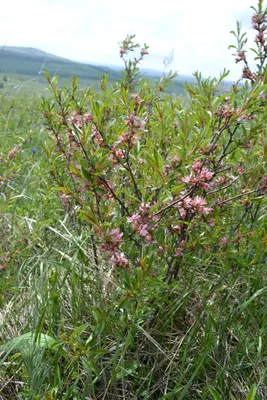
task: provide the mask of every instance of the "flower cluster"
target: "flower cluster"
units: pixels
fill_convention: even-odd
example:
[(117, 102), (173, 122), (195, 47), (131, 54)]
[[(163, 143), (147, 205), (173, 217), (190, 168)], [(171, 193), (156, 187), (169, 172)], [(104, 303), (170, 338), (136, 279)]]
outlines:
[(141, 120), (140, 117), (136, 116), (135, 113), (131, 113), (128, 117), (125, 122), (126, 125), (132, 129), (130, 130), (138, 130), (142, 132), (146, 131), (145, 130), (146, 121), (145, 120)]
[[(196, 196), (192, 198), (188, 196), (183, 201), (178, 204), (178, 210), (180, 215), (182, 219), (185, 219), (188, 213), (194, 213), (199, 217), (210, 214), (212, 211), (213, 213), (213, 208), (207, 207), (207, 203), (205, 199), (204, 198), (200, 196)], [(179, 224), (176, 228), (180, 231), (181, 227)]]
[(93, 118), (91, 113), (89, 112), (84, 115), (83, 116), (76, 111), (74, 111), (72, 115), (69, 119), (69, 121), (70, 123), (75, 125), (77, 128), (81, 129), (83, 124), (88, 125), (91, 121), (92, 123)]
[(241, 50), (237, 52), (237, 56), (235, 60), (236, 63), (239, 63), (241, 61), (246, 61), (246, 57), (245, 52), (244, 50)]
[(210, 185), (210, 181), (212, 180), (214, 173), (209, 170), (205, 167), (203, 167), (203, 165), (200, 159), (196, 159), (192, 167), (192, 172), (187, 176), (183, 178), (182, 177), (182, 181), (189, 184), (193, 184), (206, 190), (208, 189)]
[(104, 142), (103, 138), (97, 128), (95, 124), (92, 124), (92, 138), (100, 147), (104, 147)]
[(178, 247), (175, 250), (174, 256), (177, 257), (183, 257), (184, 255), (184, 249), (186, 244), (185, 240), (181, 240)]
[(122, 241), (123, 233), (119, 231), (121, 230), (119, 228), (113, 229), (110, 231), (105, 232), (103, 236), (103, 242), (105, 242), (101, 245), (101, 249), (106, 252), (110, 254), (114, 254), (117, 250), (119, 245)]
[(144, 238), (149, 242), (152, 240), (151, 235), (149, 232), (149, 222), (152, 218), (149, 214), (149, 210), (150, 204), (146, 204), (142, 202), (138, 209), (138, 212), (134, 213), (132, 216), (127, 218), (127, 221), (130, 222), (135, 232), (139, 234), (140, 236)]
[[(255, 42), (260, 44), (265, 47), (266, 38), (266, 34), (267, 26), (265, 23), (267, 20), (267, 16), (263, 13), (257, 13), (252, 16), (252, 20), (253, 28), (254, 29), (257, 31), (257, 36), (256, 34)], [(267, 50), (267, 49), (265, 50), (266, 52)]]
[(129, 263), (123, 252), (119, 252), (121, 253), (114, 253), (111, 258), (111, 262), (114, 267), (120, 267), (124, 268), (128, 267)]
[(129, 263), (123, 252), (119, 252), (119, 246), (122, 241), (123, 233), (119, 231), (121, 230), (118, 228), (106, 232), (102, 235), (103, 237), (103, 243), (99, 248), (112, 258), (110, 259), (112, 266), (123, 267), (127, 267)]
[(215, 112), (215, 115), (217, 115), (223, 118), (227, 121), (234, 115), (235, 111), (235, 109), (229, 105), (227, 104), (223, 104), (219, 109), (219, 110)]
[(243, 79), (247, 79), (252, 81), (255, 80), (256, 76), (255, 74), (251, 72), (249, 68), (245, 67), (244, 66), (242, 73), (242, 77)]

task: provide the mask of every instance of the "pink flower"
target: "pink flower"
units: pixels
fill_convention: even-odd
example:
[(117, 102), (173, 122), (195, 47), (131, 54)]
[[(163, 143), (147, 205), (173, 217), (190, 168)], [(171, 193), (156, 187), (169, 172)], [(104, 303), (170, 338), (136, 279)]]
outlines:
[(129, 263), (123, 252), (119, 253), (121, 254), (115, 253), (114, 253), (111, 259), (111, 262), (113, 266), (126, 267), (130, 264)]
[(183, 178), (182, 179), (183, 182), (189, 184), (196, 184), (200, 187), (206, 190), (209, 188), (209, 183), (212, 179), (214, 175), (215, 174), (207, 169), (207, 168), (203, 167), (201, 162), (198, 158), (194, 163), (192, 167), (193, 174), (191, 173)]
[(195, 212), (200, 216), (202, 215), (206, 215), (214, 211), (213, 210), (213, 209), (209, 207), (205, 207), (206, 203), (206, 201), (203, 197), (197, 196), (192, 200), (192, 207)]
[(228, 239), (225, 237), (223, 237), (221, 238), (219, 243), (221, 244), (219, 245), (224, 245), (228, 244)]
[(204, 189), (204, 190), (208, 190), (210, 186), (209, 184), (205, 182), (201, 182), (201, 184), (200, 182), (198, 186)]
[(197, 181), (195, 177), (194, 178), (191, 174), (187, 176), (183, 178), (182, 179), (182, 180), (184, 183), (195, 184)]
[(142, 225), (144, 226), (140, 226), (140, 230), (139, 232), (142, 237), (145, 237), (148, 233), (148, 229), (147, 231), (148, 225), (146, 224)]
[(182, 228), (182, 225), (180, 224), (178, 225), (172, 226), (173, 231), (176, 232), (180, 232)]
[(117, 229), (112, 229), (110, 233), (110, 241), (114, 244), (116, 245), (120, 243), (121, 241), (122, 243), (122, 238), (123, 234), (124, 233), (120, 232), (119, 228), (115, 228)]
[(77, 111), (74, 111), (72, 116), (69, 118), (69, 122), (73, 123), (74, 125), (80, 129), (82, 128), (82, 119), (81, 115), (79, 115)]
[(217, 177), (217, 180), (219, 184), (224, 184), (226, 181), (226, 177), (224, 176), (221, 176)]
[(206, 202), (204, 198), (199, 196), (197, 196), (192, 200), (191, 204), (195, 210), (198, 210), (203, 208), (206, 204)]
[(93, 118), (91, 113), (89, 112), (85, 114), (83, 118), (84, 123), (87, 124), (91, 122), (92, 122)]
[(139, 211), (141, 211), (143, 213), (147, 213), (148, 210), (150, 205), (149, 203), (145, 204), (143, 201), (139, 207)]
[(127, 218), (127, 221), (131, 223), (134, 223), (140, 220), (141, 216), (137, 213), (134, 214), (130, 217)]
[(202, 166), (202, 164), (200, 160), (198, 159), (196, 160), (195, 160), (193, 165), (192, 168), (192, 169), (194, 173), (198, 173), (200, 170)]
[(175, 253), (174, 256), (177, 257), (183, 257), (184, 256), (183, 249), (179, 247), (175, 249)]
[(184, 208), (189, 209), (191, 208), (192, 198), (188, 196), (188, 197), (185, 198), (181, 203), (181, 204)]

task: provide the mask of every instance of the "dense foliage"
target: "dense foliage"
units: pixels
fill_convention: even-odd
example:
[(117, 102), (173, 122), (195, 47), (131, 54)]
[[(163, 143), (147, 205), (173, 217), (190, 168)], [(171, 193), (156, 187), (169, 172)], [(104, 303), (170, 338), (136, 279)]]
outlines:
[(267, 43), (265, 35), (267, 12), (260, 0), (252, 18), (256, 35), (256, 71), (250, 68), (245, 51), (246, 39), (237, 25), (236, 62), (244, 62), (243, 76), (247, 83), (233, 85), (229, 93), (221, 94), (218, 89), (228, 73), (224, 71), (218, 79), (203, 79), (200, 73), (195, 72), (196, 84), (186, 87), (188, 97), (180, 98), (163, 92), (176, 74), (171, 72), (155, 84), (140, 78), (139, 63), (148, 53), (148, 47), (136, 44), (130, 35), (121, 43), (120, 54), (126, 66), (121, 80), (110, 86), (107, 74), (101, 79), (99, 91), (79, 89), (78, 80), (74, 77), (69, 87), (59, 88), (57, 77), (52, 78), (46, 71), (51, 97), (42, 99), (40, 106), (41, 118), (30, 100), (1, 97), (1, 129), (4, 139), (1, 151), (1, 217), (3, 228), (0, 240), (1, 257), (2, 325), (2, 371), (0, 377), (0, 397), (29, 399), (267, 399), (266, 368), (267, 343), (265, 339), (267, 327), (266, 243), (267, 143), (266, 135)]

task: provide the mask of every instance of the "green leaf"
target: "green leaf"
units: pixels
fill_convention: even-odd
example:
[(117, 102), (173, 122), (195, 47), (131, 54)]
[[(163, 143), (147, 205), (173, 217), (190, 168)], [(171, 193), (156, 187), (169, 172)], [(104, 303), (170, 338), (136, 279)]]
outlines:
[(73, 338), (78, 336), (78, 337), (87, 329), (90, 324), (86, 323), (84, 324), (83, 324), (79, 326), (74, 330), (70, 336), (70, 338)]
[(246, 400), (254, 400), (256, 398), (257, 390), (257, 386), (254, 384), (250, 390), (250, 391), (247, 397), (246, 396)]
[(4, 356), (0, 362), (0, 366), (12, 351), (17, 350), (24, 355), (32, 353), (35, 348), (38, 347), (45, 349), (54, 350), (59, 346), (63, 344), (63, 342), (57, 340), (46, 334), (40, 333), (42, 334), (37, 334), (34, 332), (28, 332), (11, 340), (3, 345), (0, 346), (0, 350), (5, 351), (6, 353), (5, 358)]
[(217, 390), (212, 387), (209, 387), (209, 390), (212, 395), (214, 400), (223, 400), (219, 393), (218, 394)]

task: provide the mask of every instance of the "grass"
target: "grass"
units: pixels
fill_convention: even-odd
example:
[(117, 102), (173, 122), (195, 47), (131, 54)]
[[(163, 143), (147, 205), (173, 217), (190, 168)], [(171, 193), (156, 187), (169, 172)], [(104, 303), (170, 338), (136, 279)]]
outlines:
[[(8, 83), (17, 96), (9, 96), (3, 91), (0, 96), (0, 124), (1, 146), (0, 180), (4, 182), (0, 187), (0, 217), (1, 221), (0, 244), (0, 264), (8, 266), (0, 271), (0, 364), (0, 399), (33, 399), (145, 399), (260, 400), (267, 399), (266, 369), (267, 345), (265, 337), (267, 332), (267, 267), (264, 262), (252, 267), (239, 263), (232, 257), (214, 262), (208, 254), (196, 261), (192, 259), (192, 268), (180, 272), (179, 280), (166, 284), (155, 278), (149, 287), (144, 287), (137, 302), (127, 295), (127, 290), (106, 269), (104, 264), (96, 267), (93, 260), (90, 234), (85, 226), (67, 213), (53, 188), (47, 156), (50, 144), (38, 108), (38, 96), (24, 94), (19, 76), (11, 75)], [(16, 157), (7, 161), (7, 155), (15, 146), (18, 150)]]

